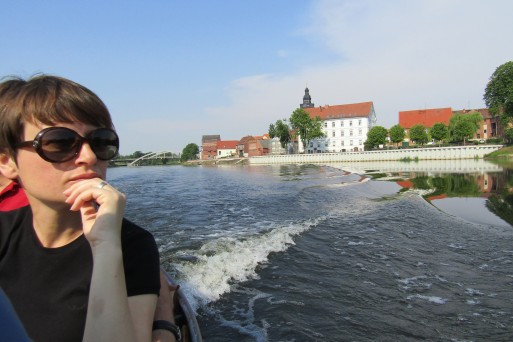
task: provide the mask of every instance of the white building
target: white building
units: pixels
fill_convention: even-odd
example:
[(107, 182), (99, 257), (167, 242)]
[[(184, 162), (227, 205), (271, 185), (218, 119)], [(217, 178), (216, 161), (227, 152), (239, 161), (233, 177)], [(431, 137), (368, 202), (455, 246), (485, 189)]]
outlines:
[[(306, 146), (306, 153), (336, 152), (363, 151), (368, 132), (375, 124), (377, 119), (374, 109), (373, 102), (368, 102), (339, 105), (330, 105), (314, 107), (309, 94), (308, 88), (306, 88), (301, 107), (310, 114), (313, 119), (317, 116), (321, 117), (324, 132), (327, 137), (315, 139)], [(302, 149), (302, 143), (299, 148)]]
[(236, 149), (238, 141), (234, 140), (224, 141), (219, 140), (221, 141), (217, 141), (217, 153), (216, 158), (218, 159), (222, 158), (233, 157), (237, 155), (237, 151)]

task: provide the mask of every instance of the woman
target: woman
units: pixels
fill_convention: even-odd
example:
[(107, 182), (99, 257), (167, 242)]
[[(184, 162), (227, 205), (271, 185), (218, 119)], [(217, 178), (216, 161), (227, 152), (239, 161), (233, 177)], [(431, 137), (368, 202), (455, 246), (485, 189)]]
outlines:
[(36, 341), (150, 341), (152, 324), (160, 285), (158, 250), (151, 234), (123, 218), (126, 200), (124, 195), (105, 182), (108, 161), (118, 153), (119, 143), (109, 112), (101, 100), (90, 90), (67, 79), (50, 76), (39, 76), (29, 80), (11, 79), (0, 83), (0, 172), (6, 177), (18, 181), (26, 193), (30, 206), (0, 214), (0, 285), (11, 301), (30, 337)]

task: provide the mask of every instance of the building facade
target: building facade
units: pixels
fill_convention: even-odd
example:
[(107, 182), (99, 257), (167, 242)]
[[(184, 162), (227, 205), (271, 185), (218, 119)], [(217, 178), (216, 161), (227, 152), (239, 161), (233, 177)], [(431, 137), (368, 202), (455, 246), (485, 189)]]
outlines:
[(450, 119), (453, 114), (452, 110), (449, 106), (449, 108), (443, 108), (429, 109), (419, 110), (399, 111), (399, 125), (405, 129), (406, 136), (404, 141), (409, 141), (409, 133), (411, 128), (415, 125), (420, 124), (424, 126), (428, 130), (432, 127), (437, 123), (443, 123), (447, 126), (449, 126)]
[(271, 140), (265, 139), (259, 139), (253, 136), (244, 136), (237, 144), (237, 153), (239, 157), (248, 157), (261, 156), (268, 155), (271, 146)]
[[(329, 105), (317, 107), (303, 107), (309, 114), (311, 118), (319, 116), (322, 121), (322, 126), (325, 137), (312, 140), (308, 144), (303, 151), (309, 153), (336, 152), (364, 151), (364, 142), (366, 141), (368, 132), (376, 124), (376, 115), (372, 101), (360, 103), (337, 105)], [(302, 143), (299, 144), (300, 152), (303, 152), (302, 147)], [(308, 87), (305, 91), (305, 97), (310, 95), (306, 93)]]
[(201, 160), (215, 159), (217, 155), (217, 142), (221, 140), (219, 135), (203, 135), (202, 138), (201, 156)]
[(443, 108), (403, 111), (399, 112), (399, 124), (405, 129), (406, 135), (405, 141), (409, 141), (409, 132), (412, 126), (419, 124), (422, 124), (428, 131), (435, 123), (443, 123), (447, 126), (449, 126), (451, 117), (457, 114), (471, 114), (476, 112), (480, 113), (483, 119), (479, 127), (473, 137), (474, 140), (485, 140), (493, 138), (503, 138), (504, 129), (499, 116), (491, 116), (488, 109), (473, 109), (469, 110), (465, 109), (457, 111), (454, 111), (450, 108)]
[(236, 140), (228, 140), (224, 141), (220, 140), (221, 141), (217, 141), (217, 153), (216, 158), (224, 158), (233, 157), (237, 155), (237, 147), (238, 141)]

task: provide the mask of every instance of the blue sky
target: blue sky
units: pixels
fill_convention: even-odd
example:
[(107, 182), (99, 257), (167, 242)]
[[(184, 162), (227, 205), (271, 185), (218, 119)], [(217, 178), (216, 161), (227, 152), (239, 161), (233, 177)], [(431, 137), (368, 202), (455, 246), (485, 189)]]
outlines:
[(488, 79), (498, 66), (513, 59), (513, 20), (513, 2), (509, 0), (478, 1), (474, 0), (328, 0), (308, 1), (304, 0), (134, 1), (27, 1), (3, 1), (0, 23), (0, 76), (15, 75), (27, 77), (37, 73), (47, 73), (66, 77), (83, 84), (98, 94), (109, 107), (121, 139), (121, 154), (128, 154), (138, 150), (145, 152), (169, 150), (178, 153), (190, 142), (201, 144), (201, 135), (220, 134), (223, 140), (238, 140), (246, 135), (261, 135), (267, 131), (269, 124), (289, 116), (301, 102), (306, 84), (316, 106), (373, 101), (379, 124), (388, 128), (398, 123), (398, 111), (445, 107), (456, 109), (485, 107), (482, 97)]

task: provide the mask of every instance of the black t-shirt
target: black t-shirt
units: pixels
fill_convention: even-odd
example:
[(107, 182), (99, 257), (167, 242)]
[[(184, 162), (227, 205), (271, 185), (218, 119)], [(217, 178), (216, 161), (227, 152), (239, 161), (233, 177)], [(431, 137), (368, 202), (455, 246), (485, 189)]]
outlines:
[[(30, 337), (36, 342), (75, 341), (82, 341), (87, 309), (88, 297), (93, 265), (92, 254), (89, 243), (83, 235), (67, 245), (59, 248), (45, 248), (39, 242), (32, 225), (32, 212), (29, 206), (13, 211), (0, 213), (0, 286), (8, 296)], [(128, 296), (147, 294), (158, 294), (160, 286), (159, 269), (159, 254), (154, 238), (150, 233), (125, 219), (122, 225), (122, 241), (123, 259)]]

